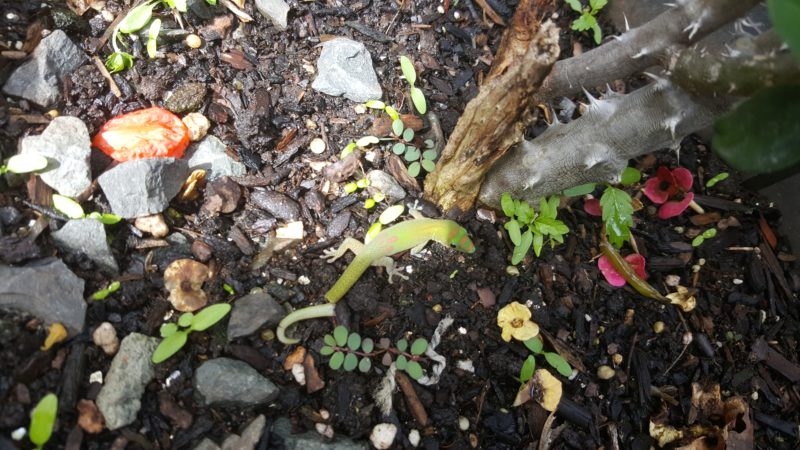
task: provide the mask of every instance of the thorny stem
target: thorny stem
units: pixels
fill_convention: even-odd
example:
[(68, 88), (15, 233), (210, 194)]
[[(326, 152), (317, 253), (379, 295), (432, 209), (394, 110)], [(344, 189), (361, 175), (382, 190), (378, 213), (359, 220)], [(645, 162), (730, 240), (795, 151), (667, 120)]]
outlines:
[(333, 346), (334, 351), (340, 351), (346, 353), (352, 353), (358, 356), (365, 357), (372, 357), (380, 355), (387, 352), (397, 355), (401, 355), (404, 356), (411, 361), (421, 361), (425, 359), (422, 355), (414, 355), (410, 353), (397, 350), (396, 348), (392, 347), (371, 352), (367, 352), (353, 351), (349, 347), (345, 347)]

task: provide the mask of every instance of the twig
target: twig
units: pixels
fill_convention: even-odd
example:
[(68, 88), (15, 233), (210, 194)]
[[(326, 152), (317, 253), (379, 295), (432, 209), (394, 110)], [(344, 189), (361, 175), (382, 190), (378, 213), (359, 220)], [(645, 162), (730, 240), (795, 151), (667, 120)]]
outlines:
[(97, 56), (93, 55), (92, 59), (104, 78), (108, 81), (110, 90), (117, 98), (121, 98), (122, 94), (119, 88), (113, 79), (110, 73), (105, 66), (101, 59)]

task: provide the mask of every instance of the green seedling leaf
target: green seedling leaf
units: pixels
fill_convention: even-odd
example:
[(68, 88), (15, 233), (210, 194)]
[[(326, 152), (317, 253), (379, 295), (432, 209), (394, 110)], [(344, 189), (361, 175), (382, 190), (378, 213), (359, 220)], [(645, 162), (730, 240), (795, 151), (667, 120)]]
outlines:
[(120, 222), (123, 219), (119, 216), (111, 213), (104, 213), (92, 212), (86, 217), (97, 220), (106, 225), (113, 225)]
[(380, 222), (376, 222), (370, 227), (365, 236), (365, 244), (368, 244), (382, 229), (382, 223)]
[(405, 370), (408, 364), (408, 359), (403, 355), (398, 355), (396, 361), (395, 360), (396, 368), (399, 370)]
[(226, 283), (224, 283), (222, 287), (224, 291), (230, 295), (235, 295), (235, 290), (233, 287)]
[(356, 181), (356, 184), (358, 188), (363, 189), (369, 186), (369, 181), (367, 178), (363, 178)]
[(130, 10), (128, 13), (118, 25), (118, 30), (123, 33), (130, 34), (140, 30), (151, 20), (153, 8), (159, 3), (154, 1), (144, 3)]
[(416, 109), (419, 113), (424, 115), (427, 111), (427, 107), (426, 100), (424, 94), (421, 89), (412, 86), (410, 89), (410, 93), (412, 101)]
[(343, 369), (349, 372), (354, 370), (358, 365), (358, 357), (352, 353), (348, 353), (345, 357), (343, 364)]
[(376, 204), (376, 202), (373, 198), (369, 198), (365, 200), (364, 205), (363, 205), (365, 209), (369, 209), (373, 208)]
[(602, 41), (602, 31), (599, 25), (592, 15), (592, 17), (594, 20), (591, 26), (591, 28), (593, 32), (593, 38), (596, 44), (600, 44)]
[(631, 185), (635, 184), (639, 182), (641, 178), (641, 173), (638, 169), (631, 167), (626, 167), (621, 175), (620, 183), (624, 185)]
[(504, 226), (508, 232), (509, 237), (512, 242), (515, 246), (520, 246), (522, 234), (519, 223), (515, 220), (511, 219)]
[(702, 236), (704, 235), (698, 235), (692, 240), (691, 244), (693, 247), (697, 247), (701, 245), (704, 241), (706, 239)]
[(510, 193), (507, 192), (502, 194), (501, 199), (501, 207), (506, 217), (513, 218), (515, 214), (515, 210), (516, 210), (514, 201), (511, 197)]
[(358, 366), (359, 372), (366, 373), (371, 369), (371, 361), (368, 357), (364, 357), (359, 361)]
[(398, 118), (399, 119), (394, 119), (392, 123), (392, 129), (393, 133), (397, 136), (399, 136), (403, 134), (404, 126), (403, 121)]
[(146, 46), (147, 52), (150, 59), (156, 58), (157, 54), (157, 39), (160, 32), (161, 26), (161, 20), (156, 17), (151, 23), (148, 34), (148, 40)]
[(409, 176), (413, 177), (417, 177), (419, 175), (421, 168), (421, 164), (418, 162), (414, 162), (408, 166), (408, 172)]
[(572, 22), (571, 28), (576, 31), (585, 31), (590, 29), (597, 24), (596, 18), (588, 13), (583, 13), (580, 17)]
[(166, 323), (161, 326), (159, 331), (162, 338), (166, 338), (172, 335), (176, 332), (178, 331), (178, 325), (174, 323)]
[(579, 185), (565, 190), (561, 193), (565, 196), (570, 197), (582, 196), (593, 192), (596, 186), (596, 183), (586, 183), (588, 184)]
[(404, 153), (406, 149), (406, 147), (404, 143), (402, 143), (398, 142), (393, 145), (392, 150), (394, 154), (400, 155)]
[(426, 351), (428, 347), (428, 343), (426, 339), (422, 338), (418, 338), (412, 343), (410, 351), (411, 354), (416, 356), (421, 355)]
[(104, 289), (99, 290), (91, 295), (91, 300), (103, 300), (113, 293), (117, 291), (121, 287), (121, 283), (118, 281), (113, 281)]
[(543, 350), (543, 342), (540, 337), (535, 337), (523, 342), (524, 344), (532, 353), (541, 354)]
[(515, 247), (512, 254), (512, 259), (511, 261), (512, 265), (515, 265), (522, 261), (530, 248), (533, 241), (533, 235), (530, 229), (528, 229), (522, 234), (520, 244)]
[(534, 254), (538, 257), (540, 256), (543, 245), (544, 239), (543, 234), (539, 233), (534, 233), (533, 236), (532, 245), (534, 252)]
[(384, 194), (381, 192), (376, 192), (371, 198), (377, 202), (380, 202), (386, 199), (385, 194)]
[(422, 154), (423, 159), (434, 161), (436, 158), (438, 156), (436, 151), (434, 150), (425, 150)]
[(599, 12), (602, 8), (606, 6), (608, 0), (589, 0), (589, 4), (591, 8), (593, 13)]
[(379, 218), (379, 222), (382, 224), (387, 225), (395, 221), (405, 210), (405, 206), (401, 203), (389, 207), (380, 214)]
[(606, 226), (606, 233), (611, 244), (618, 248), (630, 237), (630, 227), (633, 226), (633, 207), (631, 197), (625, 192), (616, 188), (608, 187), (603, 194), (600, 200), (600, 204), (602, 209), (602, 218)]
[(361, 337), (359, 334), (355, 333), (351, 333), (348, 338), (347, 343), (348, 348), (353, 351), (357, 351), (361, 345)]
[(337, 345), (336, 342), (335, 338), (330, 334), (326, 334), (323, 339), (324, 343), (328, 346), (334, 347)]
[(217, 0), (206, 0), (207, 4), (211, 5), (212, 6), (216, 6), (217, 4)]
[(74, 200), (68, 197), (62, 196), (58, 194), (53, 194), (52, 198), (53, 206), (54, 208), (62, 213), (70, 219), (79, 219), (84, 217), (85, 215), (84, 211), (80, 204)]
[(343, 188), (343, 190), (347, 193), (351, 193), (355, 192), (358, 188), (357, 184), (354, 182), (350, 182), (346, 184), (345, 184)]
[(580, 0), (565, 0), (565, 1), (574, 11), (578, 12), (582, 12), (582, 6)]
[(333, 331), (333, 335), (335, 339), (336, 345), (340, 347), (344, 347), (346, 345), (349, 332), (345, 326), (339, 325)]
[(107, 59), (105, 63), (106, 67), (110, 73), (114, 73), (119, 72), (123, 70), (129, 69), (133, 64), (133, 55), (129, 54), (125, 52), (113, 52)]
[(551, 352), (545, 352), (544, 355), (546, 361), (562, 375), (568, 378), (572, 373), (572, 369), (568, 362), (562, 357), (559, 354)]
[(800, 58), (800, 27), (797, 26), (800, 22), (800, 3), (796, 0), (768, 0), (767, 4), (769, 16), (776, 32), (785, 40), (789, 47), (796, 57)]
[(717, 229), (715, 228), (711, 228), (703, 232), (702, 236), (707, 239), (709, 239), (715, 237), (717, 234)]
[(167, 0), (170, 6), (180, 12), (184, 12), (184, 14), (187, 10), (187, 1), (185, 0)]
[(386, 108), (386, 104), (384, 102), (377, 100), (370, 100), (365, 103), (365, 107), (375, 109), (381, 109), (382, 110)]
[(324, 345), (326, 346), (321, 347), (320, 350), (320, 354), (323, 356), (329, 356), (333, 354), (335, 350), (332, 346)]
[(374, 144), (378, 144), (380, 141), (380, 139), (374, 136), (364, 136), (356, 141), (356, 146), (361, 147), (367, 147), (370, 145)]
[(39, 448), (43, 447), (47, 443), (51, 436), (56, 418), (58, 406), (58, 399), (55, 394), (49, 393), (40, 400), (31, 412), (31, 421), (29, 429), (29, 440)]
[(370, 338), (364, 338), (362, 341), (361, 345), (362, 351), (366, 353), (370, 353), (373, 351), (374, 347), (374, 341)]
[(402, 133), (402, 138), (406, 141), (412, 141), (414, 137), (414, 133), (413, 129), (409, 128), (406, 128)]
[(416, 161), (420, 158), (421, 154), (419, 150), (415, 147), (409, 145), (409, 146), (406, 147), (406, 151), (404, 157), (407, 161), (411, 162), (412, 161)]
[(343, 352), (337, 351), (332, 356), (329, 361), (329, 367), (333, 370), (338, 370), (342, 365), (345, 359), (345, 356)]
[(405, 56), (400, 56), (399, 61), (400, 61), (401, 69), (403, 75), (409, 84), (412, 86), (416, 83), (416, 72), (413, 64), (411, 60)]
[(181, 327), (189, 327), (193, 324), (194, 314), (190, 312), (187, 312), (180, 315), (177, 323)]
[[(755, 173), (770, 173), (790, 167), (800, 162), (800, 120), (800, 87), (785, 85), (763, 89), (741, 104), (731, 112), (724, 115), (714, 124), (714, 133), (712, 146), (719, 155), (735, 169)], [(784, 1), (786, 4), (794, 2)]]
[(429, 159), (424, 159), (420, 161), (420, 163), (423, 169), (428, 172), (433, 172), (436, 168), (436, 163)]
[(408, 349), (408, 344), (407, 340), (403, 339), (401, 339), (396, 343), (396, 347), (400, 352), (404, 352)]
[(409, 361), (405, 369), (408, 374), (412, 379), (416, 380), (420, 379), (423, 375), (423, 371), (421, 365), (416, 361)]
[(707, 181), (706, 186), (708, 188), (715, 186), (719, 182), (723, 181), (729, 177), (729, 173), (727, 172), (723, 172), (713, 177)]
[(533, 355), (529, 355), (524, 362), (520, 372), (520, 382), (525, 383), (531, 379), (533, 375), (536, 366), (535, 359)]
[(188, 335), (188, 331), (184, 330), (179, 330), (164, 338), (157, 347), (152, 356), (152, 361), (154, 364), (158, 364), (168, 359), (180, 350), (186, 343)]
[(356, 143), (351, 141), (342, 151), (339, 158), (343, 159), (351, 153), (353, 152), (353, 151), (356, 147)]
[(426, 148), (432, 149), (433, 148), (435, 144), (433, 140), (431, 139), (426, 139), (424, 142)]
[(42, 171), (47, 167), (48, 161), (46, 157), (37, 154), (30, 153), (26, 154), (21, 154), (15, 155), (9, 158), (5, 170), (13, 173), (20, 174)]
[[(558, 208), (560, 204), (560, 198), (557, 196), (552, 196), (546, 200), (547, 208), (547, 212), (542, 211), (543, 219), (547, 219), (556, 220)], [(543, 203), (544, 197), (540, 200), (540, 205)]]
[(226, 303), (219, 303), (204, 308), (197, 313), (193, 318), (191, 328), (192, 331), (204, 331), (218, 322), (226, 315), (228, 314), (231, 309), (231, 305)]
[(387, 105), (384, 110), (390, 117), (393, 121), (397, 120), (401, 117), (400, 116), (396, 109), (391, 106)]

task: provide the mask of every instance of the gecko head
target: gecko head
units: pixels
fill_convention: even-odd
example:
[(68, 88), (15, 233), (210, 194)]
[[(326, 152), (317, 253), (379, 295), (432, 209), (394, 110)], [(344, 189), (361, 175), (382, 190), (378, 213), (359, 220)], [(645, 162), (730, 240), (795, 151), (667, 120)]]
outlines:
[(475, 247), (473, 243), (469, 237), (466, 230), (460, 226), (456, 226), (453, 232), (450, 233), (449, 238), (448, 244), (453, 248), (460, 251), (470, 254), (475, 253)]

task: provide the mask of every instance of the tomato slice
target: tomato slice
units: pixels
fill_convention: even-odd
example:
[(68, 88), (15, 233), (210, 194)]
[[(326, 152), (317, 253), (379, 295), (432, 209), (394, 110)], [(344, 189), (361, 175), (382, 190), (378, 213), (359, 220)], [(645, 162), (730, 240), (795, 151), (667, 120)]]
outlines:
[(186, 126), (178, 116), (160, 107), (152, 107), (145, 109), (139, 110), (116, 117), (105, 123), (93, 139), (92, 144), (117, 161), (125, 161), (137, 159), (161, 157), (169, 157), (180, 158), (189, 144), (189, 132)]

